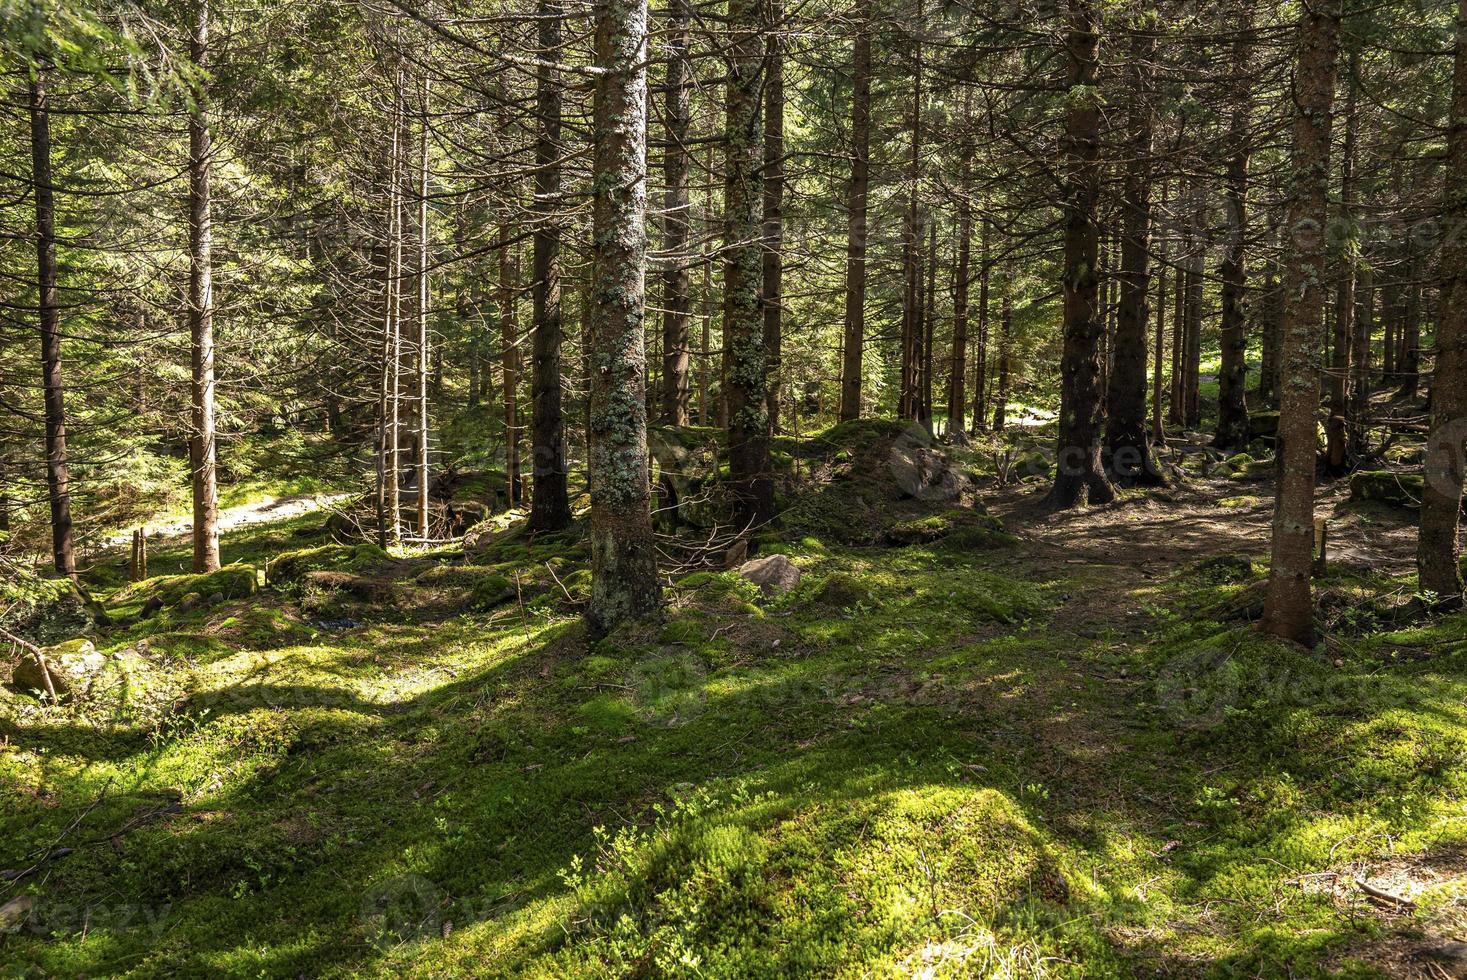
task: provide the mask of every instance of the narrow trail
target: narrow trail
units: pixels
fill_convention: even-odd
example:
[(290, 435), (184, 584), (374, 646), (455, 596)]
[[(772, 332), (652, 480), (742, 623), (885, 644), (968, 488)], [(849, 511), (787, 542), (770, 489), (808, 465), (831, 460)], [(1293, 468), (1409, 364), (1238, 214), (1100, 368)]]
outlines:
[[(288, 496), (276, 498), (272, 497), (227, 508), (221, 508), (219, 514), (219, 531), (223, 533), (240, 528), (288, 520), (307, 514), (328, 509), (350, 498), (351, 494), (325, 494)], [(150, 537), (176, 538), (191, 535), (194, 521), (189, 516), (147, 525)], [(129, 543), (131, 532), (117, 534), (102, 540), (102, 548), (119, 547)]]

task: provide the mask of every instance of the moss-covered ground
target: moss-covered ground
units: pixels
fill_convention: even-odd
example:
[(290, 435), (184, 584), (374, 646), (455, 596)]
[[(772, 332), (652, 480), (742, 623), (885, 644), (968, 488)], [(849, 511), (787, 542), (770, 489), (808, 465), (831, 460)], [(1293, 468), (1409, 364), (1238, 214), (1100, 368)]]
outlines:
[[(730, 572), (698, 572), (671, 585), (668, 617), (588, 646), (578, 622), (586, 556), (573, 534), (540, 540), (509, 534), (469, 559), (451, 550), (407, 557), (321, 552), (296, 564), (322, 574), (211, 603), (139, 617), (140, 587), (105, 586), (118, 622), (97, 644), (129, 665), (125, 684), (104, 696), (51, 707), (14, 691), (0, 692), (0, 868), (0, 902), (15, 913), (0, 940), (0, 971), (19, 976), (1235, 976), (1379, 975), (1417, 962), (1414, 951), (1467, 933), (1467, 617), (1395, 621), (1411, 579), (1343, 564), (1324, 585), (1359, 615), (1334, 615), (1328, 641), (1314, 653), (1274, 644), (1223, 612), (1262, 575), (1263, 540), (1225, 479), (1209, 499), (1134, 496), (1085, 526), (1027, 518), (1022, 506), (1000, 507), (1010, 533), (963, 547), (913, 534), (909, 545), (849, 549), (796, 532), (764, 547), (789, 554), (806, 574), (794, 593), (767, 600)], [(330, 544), (309, 517), (232, 534), (224, 558), (264, 570), (286, 553)], [(1416, 902), (1412, 915), (1368, 899), (1354, 879), (1380, 881)], [(183, 548), (154, 552), (154, 571), (178, 572)]]

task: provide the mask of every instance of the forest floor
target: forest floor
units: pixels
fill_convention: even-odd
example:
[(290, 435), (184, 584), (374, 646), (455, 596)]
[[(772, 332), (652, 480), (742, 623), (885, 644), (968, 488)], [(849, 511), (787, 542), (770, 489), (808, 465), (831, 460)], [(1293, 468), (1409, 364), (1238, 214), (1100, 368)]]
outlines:
[[(578, 620), (587, 577), (580, 535), (500, 535), (468, 556), (453, 548), (390, 559), (368, 546), (334, 547), (310, 514), (236, 529), (226, 535), (225, 560), (269, 567), (269, 587), (210, 605), (172, 602), (216, 586), (179, 577), (122, 588), (107, 600), (118, 624), (95, 640), (125, 680), (61, 706), (0, 692), (1, 885), (1, 971), (7, 975), (248, 976), (883, 976), (1467, 976), (1467, 616), (1411, 621), (1412, 515), (1325, 492), (1335, 550), (1320, 591), (1326, 642), (1313, 653), (1264, 640), (1248, 622), (1267, 550), (1270, 485), (1198, 477), (1176, 490), (1129, 494), (1115, 505), (1053, 516), (1038, 506), (1037, 483), (984, 496), (1015, 540), (984, 546), (840, 547), (793, 530), (760, 550), (785, 552), (805, 574), (791, 593), (766, 598), (732, 572), (698, 571), (673, 583), (667, 619), (588, 646)], [(171, 603), (145, 619), (140, 605), (166, 591)]]

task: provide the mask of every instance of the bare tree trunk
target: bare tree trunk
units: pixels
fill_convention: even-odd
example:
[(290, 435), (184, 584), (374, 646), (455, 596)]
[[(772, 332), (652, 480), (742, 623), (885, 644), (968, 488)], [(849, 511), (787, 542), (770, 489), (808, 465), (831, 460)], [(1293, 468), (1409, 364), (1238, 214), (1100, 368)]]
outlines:
[(1061, 144), (1065, 167), (1064, 321), (1064, 341), (1061, 362), (1061, 406), (1056, 453), (1056, 476), (1048, 498), (1050, 505), (1063, 510), (1084, 503), (1107, 503), (1115, 498), (1101, 461), (1103, 408), (1101, 388), (1099, 286), (1097, 278), (1099, 239), (1097, 207), (1100, 187), (1099, 147), (1101, 119), (1097, 94), (1100, 51), (1099, 18), (1090, 0), (1070, 0), (1066, 50), (1068, 67), (1065, 134)]
[[(971, 189), (972, 147), (965, 144), (962, 155), (959, 183), (958, 214), (953, 304), (953, 331), (948, 383), (947, 402), (948, 432), (952, 434), (966, 431), (966, 394), (969, 286), (971, 255), (972, 222)], [(965, 94), (964, 103), (965, 122), (969, 111), (971, 97)]]
[(1225, 450), (1240, 450), (1249, 443), (1249, 413), (1246, 398), (1246, 379), (1247, 324), (1243, 305), (1247, 281), (1247, 250), (1249, 174), (1252, 148), (1249, 128), (1252, 117), (1250, 87), (1251, 22), (1245, 5), (1241, 13), (1243, 22), (1234, 29), (1238, 31), (1233, 47), (1233, 70), (1237, 88), (1234, 96), (1237, 100), (1230, 123), (1229, 139), (1231, 154), (1227, 169), (1225, 200), (1229, 240), (1227, 253), (1222, 264), (1221, 363), (1219, 377), (1219, 414), (1214, 444)]
[(919, 308), (919, 321), (922, 325), (918, 419), (929, 433), (933, 431), (933, 348), (935, 287), (937, 260), (937, 233), (938, 221), (935, 213), (928, 223), (928, 244), (924, 254), (926, 280), (925, 293)]
[[(663, 277), (663, 379), (662, 419), (667, 425), (686, 426), (690, 422), (689, 335), (691, 312), (690, 278), (687, 257), (690, 217), (688, 136), (691, 116), (691, 85), (687, 58), (690, 44), (690, 0), (670, 0), (664, 126), (667, 143), (663, 161), (665, 184), (663, 234), (668, 261)], [(700, 411), (700, 424), (707, 424), (706, 414)]]
[(418, 387), (416, 483), (417, 494), (416, 507), (418, 535), (424, 539), (429, 538), (430, 431), (430, 347), (429, 324), (430, 300), (429, 264), (430, 256), (429, 191), (430, 154), (429, 113), (430, 83), (425, 74), (420, 85), (420, 99), (421, 107), (418, 186), (418, 251), (417, 272), (418, 302), (417, 375)]
[(908, 167), (908, 205), (905, 219), (903, 249), (904, 294), (903, 299), (901, 364), (898, 417), (905, 420), (916, 420), (920, 410), (920, 368), (922, 323), (920, 309), (922, 297), (921, 262), (922, 236), (919, 187), (921, 178), (923, 75), (923, 51), (920, 30), (924, 23), (923, 0), (917, 0), (916, 23), (920, 29), (913, 34), (914, 48), (914, 63), (911, 100), (911, 140)]
[[(1157, 267), (1156, 318), (1152, 376), (1152, 425), (1151, 438), (1153, 445), (1164, 446), (1166, 441), (1163, 401), (1164, 383), (1165, 319), (1167, 293), (1167, 262), (1169, 258), (1167, 242), (1164, 238), (1157, 243), (1158, 263)], [(1166, 212), (1168, 183), (1162, 180), (1161, 211)]]
[(986, 414), (989, 335), (989, 306), (991, 269), (989, 241), (990, 221), (984, 217), (981, 227), (980, 246), (978, 333), (975, 353), (974, 394), (973, 402), (974, 414), (973, 424), (975, 432), (989, 428)]
[(783, 15), (783, 0), (769, 0), (769, 30), (766, 41), (763, 196), (762, 296), (764, 341), (768, 363), (767, 409), (769, 431), (779, 432), (779, 401), (783, 330), (783, 205), (785, 188), (784, 165), (784, 115), (785, 107), (783, 58), (779, 25)]
[(519, 282), (519, 264), (513, 243), (514, 235), (512, 226), (504, 225), (501, 231), (503, 242), (499, 254), (499, 303), (504, 431), (506, 447), (506, 502), (511, 508), (522, 504), (520, 445), (521, 431), (518, 402), (519, 368), (518, 332), (515, 320)]
[(562, 90), (555, 65), (560, 58), (562, 6), (559, 0), (538, 0), (538, 46), (541, 52), (541, 64), (537, 71), (536, 213), (537, 222), (533, 238), (533, 285), (532, 296), (534, 323), (532, 393), (532, 498), (528, 526), (536, 531), (555, 531), (568, 527), (572, 518), (568, 495), (561, 366), (562, 316), (559, 209), (561, 189), (560, 152)]
[(993, 426), (994, 432), (1002, 432), (1006, 424), (1007, 404), (1009, 385), (1010, 361), (1010, 344), (1012, 320), (1012, 297), (1014, 276), (1012, 265), (1008, 263), (1005, 268), (1000, 316), (1000, 336), (997, 350), (998, 368), (996, 399)]
[(1153, 128), (1152, 93), (1152, 64), (1156, 42), (1149, 26), (1133, 30), (1129, 70), (1130, 78), (1129, 136), (1122, 205), (1122, 230), (1118, 301), (1113, 348), (1114, 365), (1109, 378), (1106, 421), (1110, 474), (1128, 484), (1156, 486), (1166, 482), (1151, 457), (1151, 444), (1147, 436), (1147, 338), (1149, 318)]
[(1273, 525), (1272, 560), (1262, 628), (1275, 636), (1312, 646), (1315, 639), (1311, 582), (1317, 452), (1316, 419), (1320, 394), (1317, 359), (1324, 311), (1325, 231), (1328, 215), (1331, 123), (1338, 63), (1341, 0), (1318, 0), (1301, 14), (1295, 96), (1298, 109), (1293, 122), (1292, 189), (1287, 226), (1292, 236), (1286, 253), (1281, 361), (1281, 400), (1278, 436), (1281, 473)]
[[(189, 240), (190, 244), (189, 319), (191, 342), (191, 413), (190, 452), (193, 516), (193, 572), (214, 572), (220, 568), (216, 460), (215, 393), (215, 359), (211, 252), (212, 238), (210, 190), (211, 168), (211, 135), (207, 114), (210, 107), (206, 79), (194, 93), (194, 107), (189, 119)], [(209, 0), (195, 0), (190, 49), (191, 61), (203, 74), (209, 71)]]
[(597, 133), (593, 161), (593, 259), (590, 322), (590, 439), (589, 468), (593, 586), (586, 619), (592, 635), (603, 635), (624, 621), (656, 612), (662, 603), (650, 513), (651, 494), (643, 387), (646, 362), (644, 320), (647, 183), (645, 170), (648, 19), (646, 0), (606, 0), (596, 7), (596, 64), (605, 72), (595, 79), (594, 118)]
[(1421, 282), (1421, 257), (1413, 236), (1408, 234), (1406, 238), (1406, 276), (1404, 312), (1400, 333), (1400, 350), (1397, 361), (1397, 367), (1401, 376), (1400, 397), (1412, 399), (1418, 396), (1420, 383), (1419, 356), (1422, 297)]
[(852, 70), (852, 137), (851, 172), (848, 208), (846, 295), (839, 417), (841, 421), (853, 420), (860, 416), (862, 395), (866, 269), (867, 203), (868, 196), (871, 107), (871, 41), (870, 0), (860, 0), (854, 15), (857, 23)]
[(51, 161), (50, 119), (47, 86), (48, 66), (42, 63), (33, 70), (28, 86), (28, 95), (33, 172), (32, 181), (36, 215), (38, 305), (47, 459), (47, 479), (52, 531), (54, 569), (59, 573), (74, 579), (76, 575), (71, 512), (58, 302), (54, 194)]
[(1373, 268), (1368, 261), (1360, 266), (1358, 273), (1358, 299), (1356, 305), (1351, 357), (1351, 389), (1348, 410), (1348, 456), (1358, 460), (1367, 450), (1367, 428), (1369, 419), (1371, 354), (1374, 297), (1375, 293)]
[(725, 359), (727, 374), (730, 483), (739, 525), (762, 525), (774, 516), (773, 480), (769, 467), (769, 436), (767, 406), (768, 362), (760, 298), (761, 272), (761, 170), (763, 155), (759, 96), (763, 63), (760, 0), (731, 0), (729, 12), (728, 81), (726, 89), (725, 168)]
[[(1327, 444), (1326, 467), (1331, 474), (1340, 475), (1347, 467), (1347, 447), (1348, 380), (1350, 375), (1350, 346), (1354, 331), (1356, 312), (1356, 257), (1347, 245), (1341, 248), (1341, 266), (1336, 298), (1329, 383), (1329, 416), (1326, 427)], [(1352, 53), (1349, 64), (1345, 117), (1345, 130), (1341, 174), (1340, 207), (1342, 220), (1347, 226), (1353, 222), (1355, 153), (1358, 127), (1357, 113), (1359, 53)]]
[[(1426, 449), (1425, 478), (1418, 551), (1420, 589), (1436, 593), (1438, 600), (1451, 609), (1462, 605), (1464, 588), (1460, 562), (1459, 522), (1464, 481), (1464, 445), (1467, 441), (1467, 248), (1460, 234), (1447, 236), (1441, 266), (1444, 279), (1436, 341), (1437, 360), (1431, 398), (1431, 430)], [(1448, 166), (1444, 224), (1459, 228), (1467, 216), (1467, 0), (1459, 0), (1452, 95), (1447, 151)]]
[(398, 67), (394, 95), (394, 122), (391, 203), (391, 276), (388, 347), (387, 356), (388, 373), (386, 478), (388, 545), (400, 544), (402, 527), (401, 506), (401, 393), (403, 285), (404, 193), (407, 132), (403, 91), (403, 69)]

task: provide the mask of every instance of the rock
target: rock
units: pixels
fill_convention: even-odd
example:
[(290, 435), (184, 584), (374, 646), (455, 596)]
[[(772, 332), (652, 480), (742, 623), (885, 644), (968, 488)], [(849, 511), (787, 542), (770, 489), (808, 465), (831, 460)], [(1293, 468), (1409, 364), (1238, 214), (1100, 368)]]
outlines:
[(764, 595), (770, 595), (786, 593), (798, 585), (802, 576), (800, 569), (785, 555), (772, 555), (764, 558), (754, 559), (743, 564), (739, 569), (740, 576), (746, 580), (756, 584)]
[(23, 690), (45, 693), (53, 689), (58, 699), (65, 699), (88, 686), (105, 665), (107, 659), (98, 652), (90, 640), (79, 638), (45, 648), (42, 652), (45, 664), (34, 653), (26, 653), (13, 670), (11, 684)]
[(1350, 500), (1355, 501), (1374, 501), (1406, 508), (1416, 508), (1420, 506), (1424, 488), (1424, 476), (1418, 473), (1401, 473), (1389, 471), (1359, 471), (1352, 475), (1350, 482)]
[(744, 538), (739, 538), (726, 550), (724, 565), (725, 569), (732, 569), (743, 565), (747, 560), (749, 544), (748, 540)]
[(210, 606), (215, 606), (225, 602), (225, 595), (221, 592), (216, 592), (209, 596), (207, 603)]
[(1262, 441), (1271, 447), (1273, 442), (1277, 435), (1279, 423), (1279, 413), (1275, 411), (1256, 411), (1249, 414), (1248, 442)]
[(190, 592), (182, 597), (177, 604), (175, 608), (182, 613), (186, 613), (191, 611), (200, 605), (202, 598), (198, 592)]
[(900, 439), (893, 443), (888, 456), (888, 466), (895, 485), (900, 491), (898, 499), (913, 498), (926, 501), (944, 502), (957, 500), (968, 487), (967, 478), (952, 466), (951, 460), (939, 449)]
[(35, 898), (30, 895), (20, 895), (0, 906), (0, 935), (14, 932), (28, 917), (35, 904)]
[(144, 602), (139, 612), (139, 618), (149, 618), (163, 609), (164, 603), (161, 597), (157, 596), (152, 596)]

